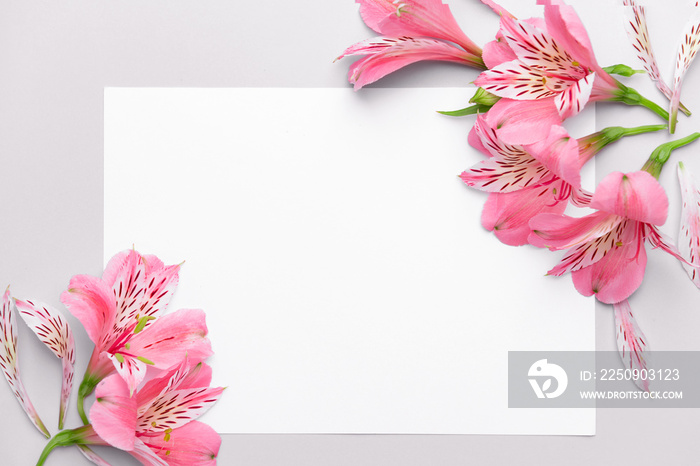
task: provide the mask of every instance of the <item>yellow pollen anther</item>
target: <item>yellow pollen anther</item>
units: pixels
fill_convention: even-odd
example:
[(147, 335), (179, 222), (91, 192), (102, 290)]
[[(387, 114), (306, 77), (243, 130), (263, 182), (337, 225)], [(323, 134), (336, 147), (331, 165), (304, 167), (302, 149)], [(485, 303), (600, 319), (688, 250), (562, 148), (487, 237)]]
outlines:
[(125, 346), (125, 349), (129, 350), (130, 348), (130, 343), (125, 343), (124, 348)]
[(580, 66), (580, 63), (576, 61), (574, 61), (570, 64), (572, 64), (572, 66), (576, 67)]
[(155, 421), (152, 421), (151, 425), (153, 426), (151, 427), (156, 427), (157, 425)]
[(619, 247), (623, 246), (623, 242), (619, 241), (614, 244)]
[(123, 356), (119, 353), (115, 353), (114, 356), (117, 360), (118, 362), (123, 364), (124, 362), (125, 361)]
[(145, 316), (141, 318), (140, 318), (137, 325), (134, 330), (134, 334), (137, 334), (144, 329), (144, 328), (149, 321), (155, 319), (155, 317), (151, 316)]
[(170, 449), (169, 451), (168, 449), (165, 453), (166, 456), (169, 456), (171, 453)]

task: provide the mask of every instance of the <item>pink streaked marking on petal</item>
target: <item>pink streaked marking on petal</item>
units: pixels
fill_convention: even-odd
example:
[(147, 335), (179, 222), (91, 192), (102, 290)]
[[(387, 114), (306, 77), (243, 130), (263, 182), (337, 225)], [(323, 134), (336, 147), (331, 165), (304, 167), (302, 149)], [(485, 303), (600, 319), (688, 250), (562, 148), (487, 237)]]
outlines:
[(553, 181), (557, 178), (541, 163), (523, 151), (520, 157), (513, 157), (495, 156), (487, 160), (482, 161), (462, 173), (459, 177), (469, 186), (487, 192), (499, 192), (504, 193), (516, 191), (532, 186)]
[(562, 119), (565, 119), (580, 113), (588, 102), (593, 88), (593, 85), (596, 75), (592, 73), (575, 82), (555, 97), (555, 104)]
[(224, 389), (220, 387), (216, 388), (201, 387), (178, 390), (170, 390), (159, 397), (143, 412), (139, 416), (136, 430), (140, 433), (159, 432), (169, 429), (175, 429), (195, 419), (212, 407), (219, 399)]
[[(628, 301), (626, 299), (618, 303), (613, 304), (614, 309), (616, 336), (618, 351), (626, 369), (641, 371), (647, 370), (648, 366), (645, 354), (648, 348), (645, 336), (639, 327), (635, 319)], [(649, 391), (649, 380), (645, 378), (634, 379), (635, 384), (641, 389), (645, 391)]]
[(495, 95), (516, 100), (537, 100), (555, 96), (566, 89), (573, 82), (571, 79), (554, 76), (549, 76), (544, 72), (536, 67), (527, 65), (518, 60), (503, 63), (490, 70), (482, 72), (475, 81), (476, 85)]

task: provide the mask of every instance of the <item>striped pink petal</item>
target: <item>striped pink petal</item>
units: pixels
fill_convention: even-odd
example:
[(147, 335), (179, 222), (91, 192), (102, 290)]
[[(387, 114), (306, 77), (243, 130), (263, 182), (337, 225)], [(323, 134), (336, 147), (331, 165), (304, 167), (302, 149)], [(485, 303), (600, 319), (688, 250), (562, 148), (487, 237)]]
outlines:
[(500, 16), (504, 16), (509, 17), (515, 19), (515, 16), (513, 15), (504, 8), (493, 1), (491, 0), (481, 0), (482, 3), (488, 6), (496, 13)]
[(588, 102), (592, 92), (596, 74), (591, 73), (572, 84), (554, 98), (555, 104), (562, 119), (565, 119), (580, 113)]
[(460, 174), (460, 178), (469, 186), (483, 191), (507, 193), (520, 190), (525, 188), (554, 180), (554, 176), (540, 162), (524, 151), (520, 155), (513, 157), (495, 156), (487, 160), (482, 161)]
[[(680, 253), (688, 262), (700, 264), (700, 194), (692, 174), (681, 162), (678, 166), (678, 177), (680, 185), (682, 197), (682, 206), (680, 228), (678, 242), (678, 248)], [(687, 264), (683, 263), (684, 268), (695, 285), (700, 288), (700, 266), (694, 267)]]
[(175, 429), (198, 417), (212, 407), (220, 397), (224, 389), (220, 387), (215, 388), (201, 387), (168, 391), (157, 398), (144, 412), (139, 414), (137, 429), (139, 433), (161, 432), (167, 429)]
[[(116, 312), (114, 322), (114, 332), (122, 331), (145, 316), (151, 316), (156, 317), (165, 312), (179, 281), (179, 265), (166, 266), (154, 256), (143, 256), (133, 250), (128, 250), (115, 255), (106, 266), (102, 279), (105, 284), (111, 288), (116, 301)], [(146, 328), (153, 322), (147, 321)]]
[(43, 433), (49, 439), (50, 435), (39, 416), (29, 398), (21, 379), (20, 371), (18, 363), (17, 350), (17, 338), (15, 318), (10, 297), (9, 286), (5, 292), (2, 299), (2, 305), (0, 308), (0, 366), (13, 393), (29, 418), (39, 431)]
[(128, 386), (130, 396), (133, 395), (135, 389), (143, 380), (146, 374), (147, 364), (130, 355), (126, 355), (122, 353), (116, 353), (114, 354), (106, 353), (107, 358), (112, 362), (117, 372), (122, 378)]
[(78, 449), (83, 455), (83, 456), (94, 464), (98, 466), (111, 466), (110, 464), (98, 455), (90, 448), (86, 445), (77, 445)]
[(639, 60), (641, 61), (649, 77), (656, 85), (661, 92), (670, 100), (672, 96), (672, 91), (661, 76), (649, 37), (645, 14), (645, 8), (636, 4), (635, 0), (623, 0), (625, 15), (626, 31)]
[(164, 459), (157, 455), (155, 451), (147, 445), (140, 438), (136, 438), (134, 446), (134, 449), (128, 452), (134, 457), (140, 461), (144, 466), (169, 466), (169, 463)]
[(683, 79), (686, 73), (700, 48), (700, 13), (695, 12), (685, 27), (684, 33), (684, 37), (679, 47), (676, 60), (676, 64), (674, 72), (674, 84), (669, 113), (670, 117), (669, 128), (670, 132), (674, 133), (677, 120), (677, 115), (680, 103), (680, 98)]
[(603, 212), (595, 212), (595, 213), (579, 218), (562, 215), (543, 214), (533, 218), (530, 224), (533, 234), (531, 238), (531, 244), (540, 247), (546, 247), (552, 250), (558, 250), (567, 249), (603, 237), (616, 228), (622, 222), (618, 216)]
[[(613, 304), (614, 310), (616, 335), (618, 351), (625, 367), (627, 369), (641, 373), (642, 370), (646, 371), (648, 367), (645, 352), (648, 348), (646, 338), (637, 323), (632, 313), (631, 307), (626, 299), (618, 303)], [(648, 378), (637, 377), (633, 379), (636, 385), (641, 389), (645, 391), (649, 391), (649, 382)]]
[(606, 253), (604, 257), (591, 265), (572, 272), (572, 277), (574, 285), (579, 292), (586, 296), (595, 295), (599, 301), (610, 304), (617, 303), (626, 299), (640, 286), (643, 279), (647, 260), (644, 244), (643, 232), (638, 222), (629, 222), (620, 241), (621, 245), (616, 245)]
[(75, 357), (75, 347), (73, 335), (68, 323), (60, 312), (47, 304), (37, 302), (16, 300), (15, 304), (25, 322), (43, 343), (62, 361), (63, 375), (59, 414), (59, 429), (63, 429), (64, 420), (66, 415), (73, 384)]
[(461, 49), (449, 43), (430, 38), (415, 38), (407, 36), (395, 37), (380, 37), (366, 40), (353, 45), (344, 51), (338, 58), (355, 55), (364, 55), (364, 57), (354, 62), (349, 69), (348, 78), (356, 90), (376, 81), (391, 73), (411, 64), (422, 61), (442, 61), (458, 63), (470, 66), (475, 66), (474, 57)]
[(478, 86), (497, 96), (517, 100), (538, 100), (556, 96), (568, 87), (574, 80), (565, 77), (551, 76), (536, 66), (531, 66), (523, 63), (519, 60), (512, 61), (503, 63), (489, 70), (482, 72), (474, 82)]

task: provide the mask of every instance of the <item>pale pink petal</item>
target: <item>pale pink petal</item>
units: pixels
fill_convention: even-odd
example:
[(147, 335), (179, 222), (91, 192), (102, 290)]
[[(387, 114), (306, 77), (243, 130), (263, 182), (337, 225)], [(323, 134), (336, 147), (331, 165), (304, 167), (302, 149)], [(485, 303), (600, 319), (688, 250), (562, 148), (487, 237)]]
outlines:
[(111, 466), (110, 464), (98, 455), (91, 449), (85, 445), (77, 445), (78, 449), (82, 453), (84, 457), (93, 463), (99, 466)]
[(603, 235), (572, 248), (567, 251), (563, 259), (553, 268), (547, 274), (552, 275), (559, 276), (569, 272), (573, 272), (592, 265), (602, 259), (611, 250), (624, 244), (625, 230), (628, 226), (628, 222), (626, 220), (616, 224), (614, 228)]
[(577, 207), (589, 207), (592, 200), (593, 194), (581, 188), (577, 189), (573, 189), (572, 194), (570, 199), (572, 204)]
[(696, 262), (691, 262), (684, 258), (671, 239), (663, 233), (655, 225), (644, 224), (646, 240), (647, 239), (654, 249), (658, 248), (670, 254), (680, 261), (684, 265), (692, 267), (696, 267), (700, 264)]
[(570, 79), (557, 76), (552, 76), (535, 66), (530, 66), (518, 60), (503, 63), (489, 70), (482, 72), (474, 82), (474, 84), (497, 96), (516, 100), (538, 100), (556, 96), (574, 82)]
[(674, 84), (669, 113), (670, 117), (669, 128), (670, 132), (674, 133), (677, 120), (677, 115), (680, 104), (680, 97), (683, 79), (686, 73), (700, 48), (700, 15), (696, 12), (691, 18), (685, 27), (683, 40), (679, 46), (674, 73)]
[(348, 78), (350, 83), (354, 84), (356, 90), (408, 65), (421, 61), (442, 61), (453, 62), (473, 66), (472, 57), (460, 49), (448, 43), (430, 38), (414, 38), (406, 36), (397, 38), (381, 37), (365, 40), (346, 49), (338, 59), (353, 55), (367, 55), (352, 64), (349, 70)]
[(104, 441), (117, 448), (124, 450), (132, 450), (136, 439), (137, 411), (136, 397), (131, 397), (128, 387), (119, 375), (113, 375), (98, 383), (95, 392), (95, 402), (89, 412), (90, 421), (95, 431)]
[(133, 449), (128, 452), (146, 466), (169, 466), (169, 463), (160, 457), (140, 439), (136, 438)]
[(129, 355), (125, 355), (120, 353), (112, 354), (106, 353), (107, 357), (111, 360), (117, 372), (127, 385), (129, 389), (130, 395), (132, 395), (137, 386), (142, 382), (146, 374), (147, 364)]
[(623, 0), (625, 14), (627, 34), (638, 57), (651, 80), (656, 83), (657, 88), (670, 100), (672, 96), (672, 91), (661, 76), (649, 37), (645, 14), (645, 7), (636, 5), (634, 1), (627, 0)]
[(479, 114), (469, 136), (469, 141), (472, 146), (477, 148), (490, 157), (505, 157), (515, 159), (525, 156), (525, 152), (521, 146), (504, 143), (499, 137), (494, 126), (490, 124), (484, 114)]
[(136, 430), (140, 433), (161, 432), (167, 429), (175, 429), (184, 425), (209, 410), (220, 397), (224, 389), (220, 387), (216, 388), (200, 387), (175, 390), (171, 390), (158, 397), (144, 412), (139, 415)]
[[(682, 206), (680, 228), (678, 242), (678, 248), (681, 256), (690, 262), (700, 264), (700, 194), (692, 174), (681, 162), (678, 166), (678, 177), (680, 185), (682, 197)], [(695, 285), (700, 289), (700, 266), (696, 267), (683, 263), (684, 268)]]
[(197, 421), (193, 421), (172, 431), (167, 441), (162, 433), (158, 434), (144, 434), (139, 437), (151, 450), (155, 452), (171, 466), (216, 466), (216, 460), (221, 444), (221, 437), (210, 426)]
[[(398, 37), (404, 36), (421, 37), (429, 37), (446, 40), (457, 44), (467, 51), (474, 55), (481, 55), (481, 49), (464, 34), (451, 13), (449, 7), (438, 0), (359, 0), (362, 17), (369, 19), (368, 25), (383, 35)], [(382, 10), (386, 11), (389, 7), (394, 9), (380, 20), (379, 16)], [(374, 15), (368, 12), (372, 9), (378, 10)]]
[(184, 358), (180, 365), (175, 368), (168, 371), (161, 377), (152, 379), (137, 391), (137, 402), (139, 406), (139, 413), (142, 414), (152, 404), (154, 400), (170, 390), (192, 388), (207, 387), (211, 384), (212, 372), (211, 367), (201, 362), (196, 362), (188, 358)]
[(63, 375), (59, 414), (59, 429), (63, 429), (64, 420), (66, 415), (73, 384), (75, 357), (75, 347), (73, 335), (68, 323), (60, 312), (47, 304), (29, 301), (16, 300), (15, 304), (25, 322), (43, 343), (62, 361)]
[(668, 199), (663, 188), (653, 176), (644, 170), (625, 174), (618, 172), (614, 172), (606, 176), (597, 187), (591, 203), (591, 208), (615, 214), (630, 219), (645, 223), (657, 225), (662, 225), (666, 220), (668, 208)]
[(133, 336), (130, 343), (130, 350), (132, 354), (145, 358), (153, 363), (156, 368), (167, 369), (182, 361), (186, 354), (191, 360), (202, 361), (212, 354), (210, 342), (206, 337), (207, 331), (204, 312), (200, 310), (187, 310), (183, 309), (158, 318), (155, 324), (143, 331)]
[(596, 74), (592, 73), (572, 84), (562, 92), (555, 97), (555, 104), (560, 115), (564, 119), (568, 118), (577, 114), (582, 110), (588, 102), (591, 95)]
[(589, 296), (595, 294), (599, 301), (610, 304), (625, 300), (640, 286), (644, 275), (647, 259), (646, 253), (642, 239), (635, 228), (630, 227), (622, 246), (614, 247), (600, 260), (588, 267), (572, 272), (572, 277), (575, 287), (582, 295)]
[[(645, 336), (639, 327), (633, 315), (629, 304), (626, 299), (621, 302), (614, 304), (614, 308), (616, 335), (618, 350), (625, 368), (640, 373), (643, 369), (645, 373), (648, 367), (645, 352), (648, 349)], [(649, 379), (645, 377), (639, 377), (633, 379), (636, 385), (641, 389), (645, 391), (649, 391)]]
[(549, 135), (552, 126), (560, 124), (562, 120), (554, 104), (554, 99), (545, 99), (529, 101), (518, 101), (510, 99), (500, 99), (488, 112), (485, 117), (490, 127), (497, 128), (498, 137), (503, 143), (515, 145), (533, 144), (545, 138)]
[(476, 120), (476, 122), (473, 126), (469, 133), (468, 137), (468, 141), (469, 145), (478, 150), (489, 157), (493, 155), (487, 150), (485, 146), (482, 142), (482, 137), (478, 128), (476, 127), (479, 125), (479, 121), (483, 119), (483, 114), (478, 114)]
[(91, 340), (100, 348), (108, 343), (110, 332), (114, 322), (116, 311), (114, 299), (111, 289), (99, 279), (88, 275), (77, 275), (71, 278), (68, 290), (63, 292), (61, 296), (61, 301), (68, 309), (82, 324)]
[(542, 213), (561, 214), (565, 209), (567, 204), (566, 199), (561, 199), (555, 190), (561, 191), (563, 182), (556, 182), (548, 185), (529, 188), (510, 193), (491, 193), (488, 198), (483, 210), (481, 220), (483, 227), (490, 231), (494, 231), (497, 238), (505, 244), (516, 246), (527, 244), (530, 231), (529, 222), (532, 217)]
[(2, 298), (2, 305), (0, 308), (0, 366), (13, 393), (29, 418), (38, 430), (44, 434), (47, 438), (51, 437), (30, 400), (21, 379), (20, 371), (18, 363), (17, 350), (17, 338), (15, 318), (12, 306), (9, 288), (8, 286)]
[(552, 250), (562, 250), (591, 241), (606, 235), (621, 223), (621, 219), (617, 216), (602, 212), (597, 212), (580, 218), (576, 218), (564, 215), (544, 214), (534, 217), (529, 224), (533, 232), (530, 243), (538, 247), (546, 247)]
[(589, 73), (583, 65), (570, 55), (568, 50), (556, 41), (549, 32), (535, 27), (526, 21), (519, 21), (504, 17), (501, 21), (501, 30), (511, 48), (521, 62), (530, 67), (539, 69), (545, 75), (549, 77), (554, 75), (565, 77), (565, 81), (571, 82), (579, 80)]
[(550, 171), (560, 178), (564, 180), (576, 189), (580, 188), (580, 172), (582, 167), (586, 160), (579, 155), (579, 145), (577, 140), (570, 137), (567, 131), (561, 126), (557, 125), (552, 127), (547, 138), (535, 144), (526, 146), (525, 150), (545, 166)]

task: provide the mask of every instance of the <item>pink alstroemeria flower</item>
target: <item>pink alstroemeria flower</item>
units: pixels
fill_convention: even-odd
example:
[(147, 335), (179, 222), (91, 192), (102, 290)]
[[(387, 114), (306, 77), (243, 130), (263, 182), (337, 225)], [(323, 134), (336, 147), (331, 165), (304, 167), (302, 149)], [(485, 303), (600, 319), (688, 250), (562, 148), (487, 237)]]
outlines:
[(209, 409), (221, 396), (224, 388), (210, 388), (212, 370), (205, 363), (193, 364), (185, 359), (179, 366), (170, 370), (162, 376), (149, 381), (132, 395), (124, 380), (115, 374), (103, 380), (96, 388), (96, 401), (90, 411), (91, 424), (72, 430), (62, 431), (51, 440), (43, 452), (38, 464), (42, 464), (53, 449), (58, 446), (80, 445), (109, 445), (126, 451), (145, 465), (156, 466), (214, 466), (221, 442), (220, 436), (209, 426), (194, 420)]
[(596, 295), (597, 299), (605, 303), (618, 303), (628, 298), (642, 283), (647, 259), (644, 244), (647, 239), (655, 246), (669, 250), (656, 226), (664, 224), (667, 216), (668, 199), (662, 187), (652, 175), (644, 170), (627, 174), (615, 172), (605, 177), (598, 186), (589, 206), (599, 211), (581, 218), (552, 214), (540, 214), (530, 221), (531, 230), (530, 243), (539, 247), (546, 247), (552, 250), (569, 249), (562, 261), (547, 274), (558, 275), (571, 272), (575, 288), (585, 296)]
[(346, 49), (336, 60), (353, 55), (365, 55), (350, 66), (348, 78), (356, 90), (410, 64), (420, 61), (433, 60), (459, 63), (482, 70), (485, 69), (481, 56), (481, 48), (468, 38), (457, 24), (448, 7), (439, 0), (357, 0), (360, 5), (360, 14), (367, 25), (383, 36), (360, 42)]
[(47, 304), (30, 301), (15, 300), (15, 304), (25, 322), (37, 336), (58, 358), (62, 360), (63, 376), (59, 412), (59, 419), (58, 426), (62, 430), (73, 385), (75, 354), (74, 336), (68, 323), (60, 312)]
[(21, 405), (26, 414), (38, 430), (49, 439), (49, 433), (29, 398), (21, 378), (17, 354), (17, 340), (16, 319), (13, 310), (9, 287), (8, 287), (3, 295), (0, 307), (0, 367), (13, 393)]
[[(516, 59), (498, 65), (480, 75), (474, 83), (497, 96), (518, 100), (535, 100), (552, 98), (561, 117), (567, 118), (580, 112), (588, 101), (613, 98), (620, 89), (618, 83), (598, 65), (585, 29), (571, 6), (563, 5), (545, 5), (545, 29), (534, 26), (531, 21), (520, 21), (504, 15), (501, 19), (501, 33)], [(488, 47), (489, 54), (497, 52), (500, 58), (507, 56), (501, 48)], [(496, 61), (490, 57), (484, 61), (491, 63)]]
[(587, 206), (590, 201), (590, 194), (581, 189), (580, 169), (605, 146), (625, 136), (666, 129), (664, 125), (631, 128), (611, 127), (579, 139), (571, 138), (562, 126), (552, 126), (547, 138), (535, 144), (523, 145), (510, 145), (501, 140), (499, 131), (489, 124), (488, 115), (479, 115), (469, 137), (470, 144), (489, 157), (463, 172), (459, 177), (469, 186), (490, 193), (482, 214), (482, 225), (490, 231), (494, 231), (498, 239), (507, 245), (527, 245), (530, 232), (529, 222), (536, 214), (546, 213), (559, 214), (563, 213), (569, 201), (578, 206)]
[(188, 354), (191, 358), (202, 360), (212, 354), (203, 311), (186, 309), (163, 315), (177, 285), (179, 265), (166, 266), (155, 256), (143, 256), (132, 249), (118, 254), (109, 261), (101, 278), (84, 275), (74, 276), (70, 282), (69, 289), (62, 294), (61, 300), (75, 317), (81, 321), (95, 347), (79, 390), (78, 406), (81, 417), (86, 421), (82, 407), (83, 400), (100, 381), (115, 371), (122, 377), (132, 392), (143, 379), (148, 365), (161, 369), (167, 369), (178, 363)]

